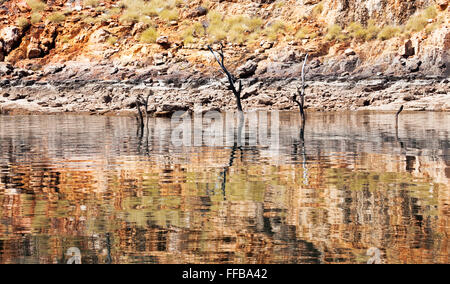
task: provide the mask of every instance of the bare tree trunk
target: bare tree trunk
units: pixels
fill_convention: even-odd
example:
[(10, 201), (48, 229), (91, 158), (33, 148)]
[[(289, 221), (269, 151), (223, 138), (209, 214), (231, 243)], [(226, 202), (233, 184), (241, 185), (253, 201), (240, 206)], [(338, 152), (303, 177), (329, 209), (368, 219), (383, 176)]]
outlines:
[[(396, 114), (396, 121), (395, 125), (396, 135), (396, 140), (399, 141), (398, 128), (399, 115), (400, 115), (404, 108), (404, 106), (402, 105)], [(403, 149), (403, 146), (400, 142), (400, 144), (402, 147)]]
[(141, 108), (141, 102), (139, 98), (136, 101), (136, 105), (138, 112), (138, 122), (139, 126), (138, 131), (138, 136), (139, 136), (143, 135), (144, 127), (144, 122), (142, 113)]
[(110, 233), (107, 233), (106, 236), (106, 247), (107, 251), (106, 264), (112, 264), (111, 250), (111, 246)]
[(223, 178), (222, 181), (221, 188), (223, 193), (224, 199), (225, 201), (226, 199), (226, 192), (227, 176), (229, 172), (229, 170), (233, 165), (236, 158), (236, 154), (237, 150), (240, 150), (240, 154), (242, 158), (242, 154), (243, 156), (241, 141), (243, 133), (243, 128), (245, 120), (244, 121), (244, 116), (243, 112), (239, 112), (239, 122), (237, 134), (237, 139), (234, 143), (233, 147), (230, 154), (229, 164), (225, 167), (222, 173)]
[[(305, 81), (305, 68), (307, 63), (308, 55), (309, 54), (306, 54), (303, 65), (302, 70), (302, 84), (301, 88), (297, 86), (297, 94), (294, 95), (293, 100), (299, 107), (302, 121), (302, 132), (300, 133), (304, 133), (304, 128), (306, 120), (306, 114), (304, 109), (305, 103), (305, 90), (306, 86)], [(300, 97), (300, 100), (297, 98)]]
[(220, 59), (209, 45), (208, 46), (209, 49), (213, 55), (227, 77), (229, 82), (229, 86), (228, 87), (233, 93), (236, 99), (236, 100), (238, 111), (242, 112), (243, 110), (241, 102), (242, 82), (239, 79), (238, 84), (236, 87), (236, 82), (233, 76), (224, 65), (224, 59), (223, 46), (221, 43), (221, 49), (217, 53), (219, 54), (220, 58)]
[(138, 131), (138, 137), (139, 135), (142, 137), (144, 133), (144, 128), (145, 124), (141, 108), (141, 105), (144, 106), (146, 122), (148, 125), (148, 102), (151, 95), (153, 95), (153, 93), (154, 92), (150, 91), (145, 100), (140, 94), (137, 98), (136, 101), (136, 107), (138, 111), (138, 116), (137, 118), (139, 126)]

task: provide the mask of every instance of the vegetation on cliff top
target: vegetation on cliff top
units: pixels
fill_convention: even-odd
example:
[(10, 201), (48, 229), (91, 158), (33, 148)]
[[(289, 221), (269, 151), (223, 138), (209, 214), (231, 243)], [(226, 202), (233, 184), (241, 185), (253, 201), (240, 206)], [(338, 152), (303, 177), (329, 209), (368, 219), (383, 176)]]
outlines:
[(26, 0), (30, 12), (17, 13), (13, 18), (14, 24), (26, 32), (30, 25), (38, 26), (44, 24), (58, 25), (65, 28), (60, 30), (58, 42), (69, 43), (68, 38), (75, 38), (75, 30), (93, 30), (104, 28), (115, 31), (106, 42), (112, 45), (140, 42), (146, 44), (155, 44), (159, 36), (166, 36), (170, 43), (181, 45), (225, 42), (257, 48), (264, 41), (270, 41), (272, 45), (277, 42), (299, 42), (304, 45), (355, 41), (359, 42), (388, 40), (395, 37), (408, 38), (414, 33), (422, 32), (429, 33), (441, 26), (446, 13), (440, 13), (435, 6), (420, 10), (404, 21), (403, 25), (382, 24), (374, 19), (368, 19), (363, 22), (350, 22), (346, 25), (326, 21), (325, 16), (330, 8), (323, 1), (312, 5), (293, 5), (292, 1), (276, 1), (272, 4), (260, 4), (258, 10), (246, 11), (237, 9), (239, 3), (226, 3), (201, 0), (197, 1), (173, 0), (129, 0), (113, 1), (83, 0), (81, 6), (77, 6), (81, 2), (75, 2), (70, 6), (50, 5), (38, 0)]

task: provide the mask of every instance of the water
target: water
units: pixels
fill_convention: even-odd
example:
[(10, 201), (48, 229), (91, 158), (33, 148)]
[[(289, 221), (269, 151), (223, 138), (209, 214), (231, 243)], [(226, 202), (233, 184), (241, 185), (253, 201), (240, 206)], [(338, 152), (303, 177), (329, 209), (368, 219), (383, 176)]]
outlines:
[[(80, 248), (82, 263), (366, 263), (370, 257), (366, 254), (369, 248), (378, 248), (382, 263), (449, 263), (449, 245), (450, 113), (402, 113), (396, 131), (394, 115), (386, 113), (352, 113), (310, 114), (303, 144), (299, 137), (298, 114), (289, 112), (280, 114), (280, 145), (276, 149), (257, 144), (252, 146), (175, 146), (170, 143), (171, 119), (153, 118), (149, 120), (149, 131), (137, 136), (135, 118), (79, 116), (0, 116), (0, 263), (66, 263), (73, 255), (67, 252), (69, 248)], [(249, 138), (253, 130), (248, 127), (243, 130)]]

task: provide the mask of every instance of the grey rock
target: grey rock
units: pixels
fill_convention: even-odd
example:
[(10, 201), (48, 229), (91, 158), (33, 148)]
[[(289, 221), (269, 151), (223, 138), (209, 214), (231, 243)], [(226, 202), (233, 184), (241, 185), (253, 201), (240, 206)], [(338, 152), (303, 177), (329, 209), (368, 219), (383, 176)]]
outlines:
[(418, 59), (412, 59), (407, 61), (405, 66), (409, 72), (418, 72), (422, 63), (423, 62)]
[(346, 49), (344, 53), (345, 53), (346, 56), (351, 56), (356, 55), (355, 51), (353, 49), (349, 48), (347, 49)]
[(14, 68), (11, 64), (7, 63), (0, 63), (0, 76), (8, 75), (12, 73), (14, 69)]
[(410, 101), (414, 101), (416, 99), (414, 95), (412, 94), (406, 94), (403, 98), (403, 100), (407, 102)]
[(58, 73), (62, 71), (67, 66), (63, 64), (58, 64), (60, 65), (52, 65), (46, 66), (43, 70), (43, 75), (46, 76)]
[(25, 99), (27, 96), (25, 94), (19, 93), (14, 93), (16, 94), (11, 94), (13, 95), (9, 96), (9, 100), (13, 101), (22, 100), (20, 99)]
[(42, 53), (42, 51), (37, 44), (30, 44), (27, 48), (27, 58), (30, 59), (37, 58), (41, 57)]
[(188, 17), (192, 18), (199, 17), (206, 15), (208, 13), (208, 9), (204, 7), (200, 6), (196, 8), (192, 11), (192, 12), (188, 14)]
[(29, 76), (33, 74), (34, 74), (34, 72), (30, 70), (22, 69), (15, 69), (12, 75), (15, 77), (21, 78)]
[(264, 40), (262, 41), (261, 41), (260, 45), (263, 50), (271, 49), (273, 47), (274, 43), (273, 42), (269, 42)]
[(411, 56), (415, 55), (415, 50), (413, 46), (412, 41), (408, 39), (405, 42), (401, 47), (399, 51), (400, 56), (404, 57), (405, 58), (411, 57)]
[(302, 61), (303, 57), (301, 53), (301, 52), (298, 51), (289, 46), (281, 49), (279, 49), (270, 56), (270, 60), (274, 62), (286, 63), (290, 63)]
[(18, 44), (20, 40), (20, 30), (18, 27), (14, 26), (4, 27), (0, 32), (0, 38), (3, 42), (3, 49), (7, 55), (8, 54), (18, 45)]
[(258, 68), (258, 64), (252, 60), (248, 61), (243, 65), (237, 68), (236, 73), (236, 75), (240, 78), (246, 78), (250, 77), (255, 74), (256, 69)]
[(178, 104), (172, 103), (166, 103), (168, 104), (164, 104), (160, 107), (159, 111), (165, 112), (169, 112), (184, 111), (189, 110), (189, 106), (185, 105)]
[(318, 68), (321, 64), (320, 60), (316, 58), (317, 59), (314, 59), (309, 63), (309, 67), (313, 69)]
[(159, 43), (157, 44), (165, 46), (169, 45), (169, 40), (168, 36), (161, 36), (156, 39), (156, 43)]
[(358, 65), (359, 61), (359, 59), (357, 56), (353, 56), (346, 60), (342, 61), (340, 64), (340, 71), (343, 72), (353, 72)]
[(243, 90), (242, 94), (241, 99), (246, 99), (250, 97), (258, 95), (258, 93), (261, 87), (262, 83), (257, 83)]
[(273, 102), (271, 98), (267, 96), (260, 96), (258, 99), (258, 103), (262, 105), (273, 105)]
[(156, 65), (162, 65), (166, 63), (166, 59), (163, 54), (159, 54), (161, 53), (157, 54), (154, 54), (153, 58), (155, 66)]
[(370, 100), (366, 98), (362, 98), (358, 100), (357, 99), (356, 106), (360, 107), (369, 106), (370, 104)]

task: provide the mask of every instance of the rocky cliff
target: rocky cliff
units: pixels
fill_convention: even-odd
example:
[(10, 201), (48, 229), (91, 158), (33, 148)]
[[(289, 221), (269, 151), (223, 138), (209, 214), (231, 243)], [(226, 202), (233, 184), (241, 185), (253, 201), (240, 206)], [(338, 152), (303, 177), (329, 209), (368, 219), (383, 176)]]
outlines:
[(233, 108), (233, 98), (218, 80), (223, 77), (206, 45), (218, 48), (218, 43), (224, 43), (226, 64), (244, 83), (244, 108), (290, 109), (294, 106), (290, 98), (297, 85), (302, 62), (307, 52), (310, 56), (307, 71), (308, 88), (307, 107), (316, 110), (354, 109), (359, 108), (394, 109), (404, 103), (408, 109), (423, 110), (449, 110), (450, 30), (448, 0), (420, 0), (416, 1), (382, 0), (361, 1), (357, 0), (227, 0), (192, 1), (182, 0), (121, 1), (75, 0), (14, 0), (0, 2), (0, 104), (3, 113), (20, 111), (33, 112), (116, 112), (133, 108), (136, 95), (152, 90), (155, 94), (151, 99), (153, 111), (160, 112), (194, 108), (195, 103), (214, 109)]

